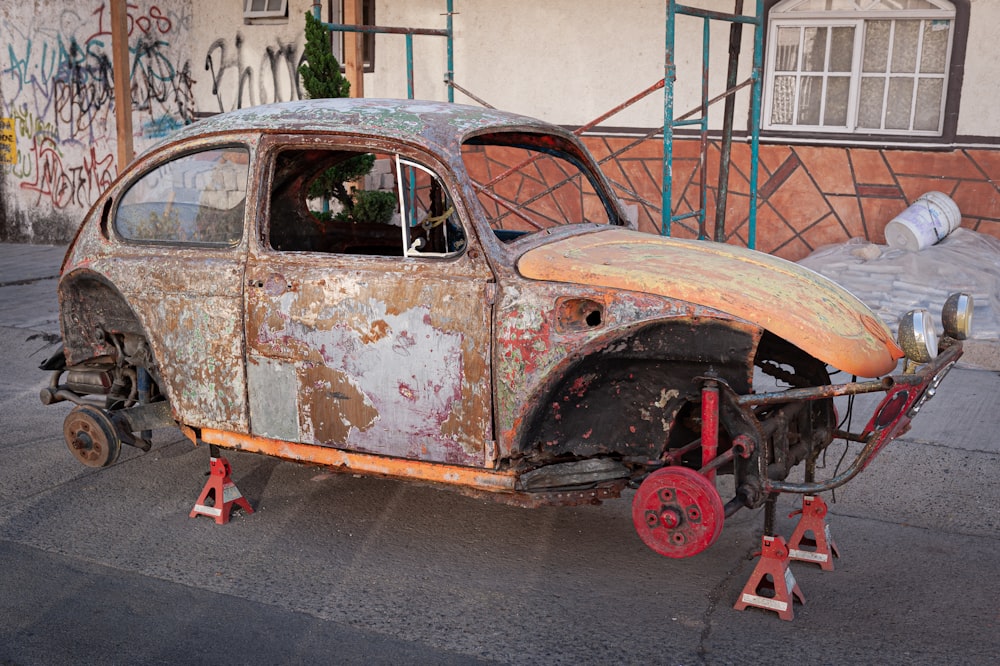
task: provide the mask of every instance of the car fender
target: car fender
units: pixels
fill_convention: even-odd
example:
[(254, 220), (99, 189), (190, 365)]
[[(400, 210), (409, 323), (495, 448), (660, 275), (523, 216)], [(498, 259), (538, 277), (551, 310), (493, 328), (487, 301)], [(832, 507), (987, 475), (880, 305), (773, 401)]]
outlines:
[(817, 273), (786, 260), (755, 251), (714, 242), (680, 240), (615, 228), (561, 239), (525, 252), (516, 263), (522, 276), (533, 279), (626, 289), (668, 297), (708, 306), (760, 326), (837, 369), (863, 377), (877, 377), (892, 371), (903, 354), (886, 325), (854, 295)]

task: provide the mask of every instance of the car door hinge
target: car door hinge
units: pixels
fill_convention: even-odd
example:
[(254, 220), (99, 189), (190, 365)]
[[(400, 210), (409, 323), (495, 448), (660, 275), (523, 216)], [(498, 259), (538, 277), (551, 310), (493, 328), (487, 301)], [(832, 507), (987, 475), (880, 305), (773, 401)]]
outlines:
[(495, 304), (496, 297), (497, 291), (497, 287), (496, 283), (489, 282), (485, 286), (485, 296), (487, 304), (491, 306)]

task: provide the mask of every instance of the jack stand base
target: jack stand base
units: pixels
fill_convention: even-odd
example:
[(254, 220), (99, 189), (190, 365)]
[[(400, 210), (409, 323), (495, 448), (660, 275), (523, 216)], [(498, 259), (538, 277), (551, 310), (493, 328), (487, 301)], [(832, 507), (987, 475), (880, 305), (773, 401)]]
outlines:
[[(762, 537), (762, 550), (759, 561), (734, 606), (735, 610), (744, 610), (748, 607), (755, 607), (776, 612), (782, 620), (790, 621), (794, 618), (793, 603), (797, 599), (801, 604), (805, 604), (805, 599), (788, 565), (788, 549), (781, 536), (766, 536)], [(765, 596), (760, 593), (770, 591), (773, 596)]]
[[(824, 571), (834, 570), (833, 557), (840, 557), (837, 547), (830, 534), (829, 526), (825, 519), (829, 509), (823, 499), (817, 496), (804, 495), (802, 509), (789, 514), (789, 518), (800, 513), (801, 517), (788, 543), (790, 560), (818, 563)], [(812, 537), (805, 536), (811, 532)], [(809, 549), (802, 549), (804, 545)]]
[[(230, 513), (235, 504), (249, 514), (254, 512), (248, 501), (241, 493), (231, 479), (231, 466), (225, 458), (219, 457), (210, 457), (210, 477), (189, 516), (192, 518), (198, 515), (205, 515), (213, 518), (217, 524), (225, 524), (229, 521)], [(206, 504), (209, 496), (213, 497), (211, 504)]]

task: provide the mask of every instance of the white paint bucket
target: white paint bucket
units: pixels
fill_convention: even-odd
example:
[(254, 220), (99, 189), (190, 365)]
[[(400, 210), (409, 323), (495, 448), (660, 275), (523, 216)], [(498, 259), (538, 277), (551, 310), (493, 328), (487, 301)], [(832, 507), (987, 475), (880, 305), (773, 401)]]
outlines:
[(885, 231), (886, 242), (890, 246), (911, 251), (918, 251), (934, 245), (961, 225), (961, 213), (956, 203), (948, 196), (940, 192), (932, 191), (924, 194), (915, 201), (905, 210), (887, 224)]

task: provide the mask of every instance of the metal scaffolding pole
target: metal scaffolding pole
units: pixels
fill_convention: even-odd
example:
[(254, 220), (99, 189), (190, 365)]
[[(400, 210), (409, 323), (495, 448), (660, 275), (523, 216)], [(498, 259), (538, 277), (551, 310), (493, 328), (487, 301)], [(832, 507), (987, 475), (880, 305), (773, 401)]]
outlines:
[[(755, 247), (762, 60), (763, 56), (763, 0), (756, 0), (755, 16), (742, 15), (743, 0), (736, 0), (736, 9), (732, 14), (681, 5), (674, 0), (667, 0), (665, 47), (665, 77), (663, 147), (664, 152), (661, 221), (661, 234), (670, 236), (673, 222), (697, 217), (699, 238), (709, 238), (706, 229), (708, 124), (709, 92), (710, 24), (714, 19), (731, 23), (727, 91), (721, 97), (727, 99), (722, 137), (723, 158), (720, 162), (715, 228), (712, 237), (720, 242), (725, 239), (725, 212), (728, 190), (729, 158), (733, 132), (734, 94), (742, 85), (736, 85), (742, 25), (754, 26), (754, 39), (749, 135), (751, 146), (749, 219), (748, 224), (748, 247)], [(676, 19), (679, 14), (702, 19), (702, 77), (700, 117), (674, 119), (674, 83), (676, 79), (675, 49)], [(700, 192), (698, 209), (678, 215), (673, 215), (673, 147), (676, 127), (698, 126), (700, 143), (699, 176)]]
[[(363, 33), (374, 34), (399, 34), (405, 36), (407, 75), (407, 99), (414, 99), (414, 73), (413, 40), (414, 35), (445, 37), (447, 44), (447, 70), (444, 76), (444, 80), (448, 86), (448, 102), (454, 102), (454, 88), (451, 82), (454, 77), (454, 57), (453, 0), (446, 0), (446, 29), (411, 28), (364, 25), (350, 25), (338, 23), (323, 23), (327, 28), (333, 32)], [(318, 20), (322, 20), (320, 4), (316, 2), (313, 6), (314, 17)]]

